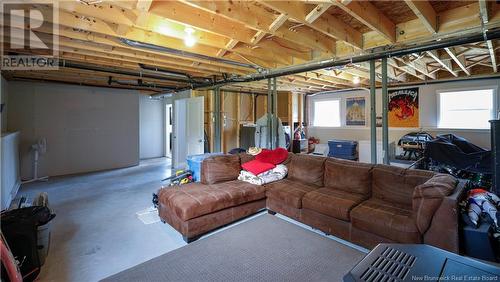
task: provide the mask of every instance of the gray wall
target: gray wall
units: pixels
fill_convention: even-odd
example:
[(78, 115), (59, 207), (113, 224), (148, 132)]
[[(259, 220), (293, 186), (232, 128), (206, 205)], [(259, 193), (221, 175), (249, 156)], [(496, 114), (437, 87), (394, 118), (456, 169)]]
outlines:
[(5, 132), (7, 129), (7, 116), (8, 88), (8, 82), (2, 76), (0, 80), (0, 103), (4, 103), (5, 104), (3, 112), (0, 115), (0, 132)]
[(139, 158), (139, 92), (117, 89), (77, 86), (64, 84), (10, 81), (8, 87), (9, 97), (8, 120), (8, 131), (21, 131), (20, 146), (21, 177), (26, 180), (32, 177), (32, 155), (29, 147), (40, 138), (47, 138), (47, 151), (40, 159), (39, 176), (47, 175), (52, 176), (78, 173), (138, 165)]
[(165, 105), (163, 99), (150, 99), (148, 95), (142, 95), (139, 100), (140, 108), (140, 158), (145, 159), (161, 157), (165, 156)]
[[(437, 129), (438, 120), (437, 97), (436, 92), (440, 90), (449, 90), (451, 89), (464, 90), (468, 88), (478, 87), (493, 86), (497, 88), (497, 97), (499, 96), (498, 92), (500, 88), (500, 79), (489, 79), (485, 80), (474, 80), (455, 82), (439, 83), (419, 86), (419, 94), (420, 128), (430, 133), (434, 136), (438, 134), (453, 133), (463, 137), (475, 144), (486, 148), (490, 147), (490, 130), (471, 130), (467, 129), (449, 130)], [(324, 94), (317, 95), (308, 99), (309, 121), (312, 122), (311, 102), (317, 99), (321, 99), (329, 97), (341, 98), (341, 106), (343, 111), (345, 111), (345, 97), (366, 97), (367, 121), (367, 126), (344, 126), (335, 128), (309, 127), (308, 130), (309, 136), (319, 137), (322, 143), (326, 143), (330, 139), (365, 140), (370, 140), (369, 118), (369, 91), (359, 90), (332, 94)], [(389, 138), (390, 142), (399, 140), (399, 138), (411, 131), (418, 131), (418, 128), (389, 128)], [(377, 89), (376, 111), (378, 116), (382, 116), (381, 90)], [(381, 128), (377, 128), (377, 139), (381, 140)], [(500, 99), (496, 99), (498, 104), (500, 110)], [(341, 117), (346, 116), (342, 112)]]

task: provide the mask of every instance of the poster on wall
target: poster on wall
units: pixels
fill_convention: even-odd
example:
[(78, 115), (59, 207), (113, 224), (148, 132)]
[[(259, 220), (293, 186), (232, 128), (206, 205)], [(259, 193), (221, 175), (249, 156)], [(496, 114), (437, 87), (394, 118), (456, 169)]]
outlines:
[(388, 93), (389, 100), (388, 111), (388, 119), (389, 127), (419, 127), (419, 99), (418, 95), (419, 90), (417, 86), (417, 88), (410, 88), (394, 90), (389, 90)]
[(348, 97), (350, 98), (346, 98), (346, 125), (349, 126), (364, 126), (366, 123), (365, 119), (366, 117), (365, 104), (366, 106), (365, 97)]

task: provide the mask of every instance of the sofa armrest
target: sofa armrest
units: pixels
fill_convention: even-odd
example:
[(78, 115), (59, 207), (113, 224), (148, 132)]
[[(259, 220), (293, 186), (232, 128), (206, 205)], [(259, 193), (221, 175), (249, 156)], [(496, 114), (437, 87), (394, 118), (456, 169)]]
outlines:
[(433, 217), (430, 226), (423, 236), (424, 243), (438, 247), (455, 253), (459, 253), (459, 207), (458, 205), (462, 198), (465, 191), (465, 181), (460, 181), (452, 194), (445, 197)]

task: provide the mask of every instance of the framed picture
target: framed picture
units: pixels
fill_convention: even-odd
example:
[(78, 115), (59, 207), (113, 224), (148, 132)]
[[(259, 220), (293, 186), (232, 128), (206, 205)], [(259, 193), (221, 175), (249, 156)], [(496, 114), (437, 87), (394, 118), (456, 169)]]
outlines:
[(388, 93), (389, 98), (388, 113), (388, 119), (389, 127), (419, 127), (419, 88), (417, 87), (415, 88), (410, 88), (394, 90), (389, 90)]
[(366, 126), (366, 102), (365, 97), (347, 97), (346, 100), (346, 126)]

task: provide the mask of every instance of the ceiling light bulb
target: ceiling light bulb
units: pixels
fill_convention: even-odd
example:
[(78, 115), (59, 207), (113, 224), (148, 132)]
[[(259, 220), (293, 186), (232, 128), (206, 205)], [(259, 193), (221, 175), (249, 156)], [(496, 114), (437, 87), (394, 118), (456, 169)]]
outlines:
[(191, 35), (187, 35), (184, 39), (184, 42), (187, 47), (192, 47), (194, 46), (196, 42), (196, 38)]
[(165, 35), (169, 35), (171, 33), (170, 28), (166, 25), (160, 25), (157, 27), (157, 31), (161, 34)]
[(360, 82), (360, 78), (358, 76), (354, 76), (353, 79), (353, 83), (355, 84), (359, 84)]
[(186, 32), (185, 39), (184, 37), (184, 42), (187, 47), (192, 47), (194, 46), (196, 42), (196, 38), (193, 35), (195, 31), (194, 29), (190, 27), (186, 27), (184, 31)]

